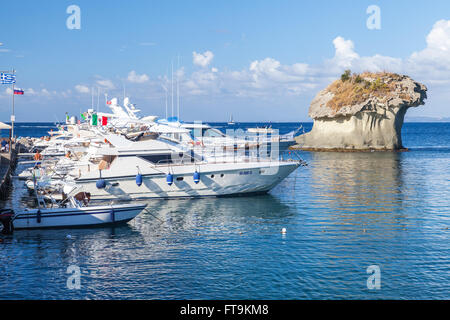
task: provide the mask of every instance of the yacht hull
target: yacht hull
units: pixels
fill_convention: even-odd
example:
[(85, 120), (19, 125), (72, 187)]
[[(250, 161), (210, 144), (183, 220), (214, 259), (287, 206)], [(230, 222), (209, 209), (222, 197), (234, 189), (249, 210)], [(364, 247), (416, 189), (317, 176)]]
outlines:
[(146, 175), (142, 174), (142, 183), (139, 187), (136, 182), (136, 176), (120, 177), (103, 177), (106, 183), (105, 188), (99, 189), (96, 185), (97, 179), (85, 180), (76, 180), (76, 187), (80, 187), (80, 190), (91, 193), (91, 198), (97, 200), (120, 199), (125, 200), (136, 199), (159, 198), (192, 198), (212, 196), (227, 196), (251, 193), (263, 193), (269, 191), (285, 178), (300, 165), (296, 162), (292, 162), (277, 166), (243, 167), (235, 169), (207, 171), (199, 170), (200, 176), (200, 181), (195, 184), (192, 172), (186, 173), (177, 172), (176, 168), (173, 169), (173, 182), (170, 186), (167, 182), (165, 173), (159, 173)]
[(102, 206), (74, 208), (41, 209), (38, 218), (38, 210), (36, 209), (21, 212), (16, 215), (13, 222), (15, 229), (61, 228), (66, 227), (74, 227), (91, 226), (106, 225), (126, 222), (131, 220), (144, 210), (147, 205), (116, 205), (112, 206)]

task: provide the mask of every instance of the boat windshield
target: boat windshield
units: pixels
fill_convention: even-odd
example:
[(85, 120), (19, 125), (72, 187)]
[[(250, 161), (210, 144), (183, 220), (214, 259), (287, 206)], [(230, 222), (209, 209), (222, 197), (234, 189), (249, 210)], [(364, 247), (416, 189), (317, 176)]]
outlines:
[(194, 128), (190, 130), (190, 134), (192, 139), (196, 138), (209, 137), (215, 138), (216, 137), (225, 137), (225, 133), (224, 135), (220, 130), (212, 128)]
[(207, 128), (209, 129), (204, 130), (203, 136), (206, 137), (225, 137), (225, 134), (224, 134), (220, 131), (217, 129), (211, 128)]

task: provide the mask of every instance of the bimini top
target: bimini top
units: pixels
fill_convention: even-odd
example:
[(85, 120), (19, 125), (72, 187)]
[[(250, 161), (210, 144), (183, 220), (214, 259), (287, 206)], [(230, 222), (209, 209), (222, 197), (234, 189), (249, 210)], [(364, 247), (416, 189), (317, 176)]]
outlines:
[(0, 122), (0, 130), (5, 129), (11, 129), (11, 126), (2, 122)]
[(107, 151), (110, 155), (116, 154), (119, 155), (136, 155), (145, 153), (164, 152), (182, 152), (180, 145), (176, 143), (158, 140), (135, 141), (131, 141), (127, 139), (123, 136), (115, 134), (104, 135), (104, 137), (111, 146), (110, 148), (106, 147), (101, 148), (98, 153), (102, 153)]

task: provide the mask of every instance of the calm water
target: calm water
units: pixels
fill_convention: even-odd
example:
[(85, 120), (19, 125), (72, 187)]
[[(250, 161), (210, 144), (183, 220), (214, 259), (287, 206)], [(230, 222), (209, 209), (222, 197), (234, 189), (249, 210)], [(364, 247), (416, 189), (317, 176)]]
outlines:
[[(4, 237), (0, 245), (0, 299), (292, 299), (450, 299), (450, 123), (406, 123), (403, 130), (404, 145), (412, 151), (401, 153), (300, 153), (310, 166), (300, 168), (267, 195), (247, 197), (160, 201), (151, 201), (148, 206), (153, 215), (144, 213), (127, 225), (113, 228), (18, 231), (12, 236)], [(366, 270), (369, 265), (379, 265), (381, 272), (381, 290), (368, 290), (366, 283), (368, 276)], [(68, 290), (66, 283), (69, 275), (65, 272), (70, 264), (81, 267), (81, 290)], [(21, 181), (14, 181), (14, 192), (4, 205), (23, 206), (26, 199)], [(18, 128), (19, 136), (42, 135), (50, 128), (45, 128)], [(274, 124), (282, 134), (296, 128), (298, 124)], [(288, 229), (284, 236), (280, 232), (282, 228)], [(312, 124), (304, 124), (306, 132)]]

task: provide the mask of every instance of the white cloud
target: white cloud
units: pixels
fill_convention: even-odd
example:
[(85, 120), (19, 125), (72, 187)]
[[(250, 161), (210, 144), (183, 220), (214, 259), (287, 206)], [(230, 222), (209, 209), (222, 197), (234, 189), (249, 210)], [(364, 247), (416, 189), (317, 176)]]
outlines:
[(111, 90), (115, 89), (115, 86), (111, 80), (107, 79), (96, 80), (97, 85), (98, 85), (105, 89)]
[(216, 81), (219, 79), (217, 74), (212, 72), (208, 70), (201, 70), (192, 73), (189, 78), (184, 84), (190, 94), (195, 95), (218, 93), (219, 89), (219, 83)]
[[(24, 92), (25, 98), (31, 96), (35, 96), (48, 97), (53, 96), (59, 94), (56, 92), (51, 92), (44, 88), (36, 90), (32, 88), (22, 88), (16, 87), (16, 89), (22, 89)], [(7, 96), (10, 96), (12, 93), (12, 89), (9, 87), (4, 91)]]
[(353, 41), (347, 40), (340, 36), (338, 36), (332, 41), (335, 48), (335, 54), (332, 59), (325, 61), (325, 65), (322, 68), (324, 73), (332, 74), (339, 73), (346, 69), (350, 69), (356, 72), (370, 71), (375, 72), (386, 70), (394, 72), (401, 72), (403, 62), (402, 59), (385, 56), (378, 54), (366, 57), (362, 57), (355, 51), (355, 47)]
[(25, 89), (24, 92), (26, 95), (32, 95), (30, 96), (37, 95), (37, 92), (32, 88), (27, 88), (29, 89)]
[(315, 86), (306, 76), (312, 71), (308, 65), (303, 63), (296, 63), (292, 65), (283, 65), (278, 61), (269, 57), (262, 60), (256, 60), (250, 63), (249, 67), (240, 71), (225, 71), (221, 72), (216, 68), (207, 69), (203, 68), (191, 74), (185, 83), (185, 86), (189, 94), (196, 95), (218, 94), (245, 97), (264, 97), (276, 96), (280, 94), (300, 94), (308, 88)]
[[(34, 90), (36, 89), (30, 88), (22, 88), (16, 87), (16, 89), (22, 89), (24, 92), (25, 98), (30, 96), (45, 97), (51, 97), (61, 95), (62, 93), (67, 94), (67, 93), (71, 93), (71, 90), (63, 91), (59, 92), (53, 91), (51, 92), (45, 88)], [(4, 90), (5, 94), (10, 96), (12, 93), (12, 89), (9, 87)]]
[(450, 20), (439, 20), (433, 25), (432, 29), (426, 38), (427, 47), (420, 51), (412, 53), (407, 62), (408, 68), (415, 73), (424, 75), (427, 78), (434, 80), (450, 79)]
[(326, 61), (324, 71), (328, 70), (332, 74), (341, 72), (345, 69), (350, 69), (355, 72), (370, 71), (381, 71), (385, 70), (395, 72), (407, 74), (432, 83), (440, 83), (447, 82), (450, 77), (450, 20), (439, 20), (433, 26), (426, 38), (426, 46), (423, 50), (412, 53), (409, 57), (403, 58), (397, 58), (376, 54), (372, 56), (362, 57), (355, 51), (354, 43), (339, 36), (334, 39), (335, 55), (332, 59)]
[(440, 20), (435, 23), (432, 29), (426, 38), (427, 47), (423, 50), (419, 52), (414, 52), (411, 56), (411, 60), (428, 61), (445, 61), (447, 64), (450, 60), (450, 20)]
[[(440, 19), (432, 28), (426, 39), (427, 46), (423, 50), (415, 52), (409, 56), (402, 58), (386, 56), (379, 53), (366, 56), (360, 55), (354, 42), (341, 36), (337, 36), (331, 43), (334, 47), (334, 54), (320, 64), (310, 65), (302, 61), (290, 64), (284, 64), (275, 57), (268, 57), (253, 61), (240, 70), (220, 69), (211, 66), (214, 55), (210, 50), (202, 53), (193, 52), (193, 64), (200, 67), (188, 75), (183, 67), (174, 72), (174, 80), (178, 79), (181, 97), (204, 95), (208, 96), (236, 98), (241, 97), (249, 97), (260, 99), (255, 101), (271, 100), (282, 101), (286, 96), (304, 97), (311, 98), (321, 89), (340, 76), (345, 69), (350, 69), (354, 72), (373, 71), (380, 71), (384, 70), (407, 74), (424, 83), (443, 87), (450, 83), (450, 40), (450, 21)], [(164, 100), (165, 94), (162, 84), (171, 92), (170, 77), (164, 76), (158, 76), (153, 80), (145, 73), (139, 74), (133, 69), (126, 77), (127, 81), (134, 84), (126, 89), (131, 96), (135, 95)], [(108, 90), (117, 89), (111, 80), (97, 76), (94, 84)], [(80, 84), (75, 86), (74, 92), (89, 93), (89, 88), (85, 85)], [(42, 96), (47, 93), (40, 91), (36, 93)]]
[(40, 94), (46, 96), (50, 96), (51, 94), (47, 89), (43, 88), (42, 90), (41, 88)]
[(12, 51), (9, 49), (0, 49), (0, 53), (2, 53), (3, 52), (4, 53)]
[(193, 54), (193, 62), (194, 64), (199, 66), (204, 67), (208, 66), (211, 62), (214, 56), (214, 54), (210, 51), (206, 51), (202, 54), (203, 53), (198, 53), (194, 51)]
[(145, 74), (140, 74), (142, 75), (137, 74), (133, 69), (128, 75), (127, 79), (129, 82), (136, 83), (143, 83), (148, 81), (149, 79), (149, 77)]
[(420, 81), (432, 84), (450, 84), (450, 70), (450, 20), (441, 20), (436, 22), (426, 39), (427, 47), (421, 51), (416, 52), (405, 58), (386, 56), (378, 53), (370, 56), (361, 56), (355, 48), (354, 42), (341, 36), (337, 36), (333, 41), (335, 52), (333, 57), (316, 66), (311, 66), (305, 63), (295, 63), (291, 65), (286, 65), (271, 57), (251, 62), (247, 69), (239, 70), (229, 70), (220, 72), (215, 68), (207, 69), (213, 58), (213, 53), (193, 53), (194, 64), (203, 67), (186, 78), (185, 87), (189, 93), (194, 95), (205, 94), (220, 94), (235, 96), (265, 96), (300, 95), (306, 93), (312, 94), (335, 79), (346, 69), (350, 69), (354, 72), (370, 71), (375, 72), (384, 70), (394, 72), (408, 74)]
[(83, 85), (79, 85), (81, 84), (75, 86), (76, 91), (78, 91), (80, 93), (89, 93), (90, 91), (90, 90), (87, 86)]
[(359, 59), (359, 55), (354, 51), (354, 43), (350, 40), (346, 40), (342, 37), (338, 36), (333, 41), (335, 49), (335, 55), (332, 60), (338, 67), (343, 68), (351, 68), (353, 60)]

